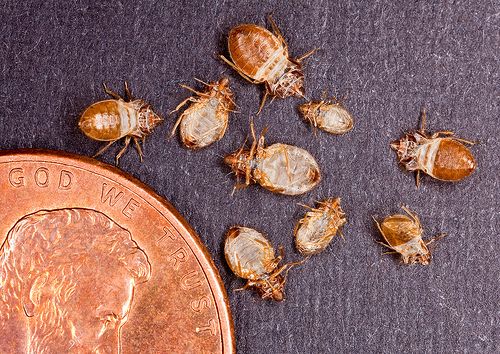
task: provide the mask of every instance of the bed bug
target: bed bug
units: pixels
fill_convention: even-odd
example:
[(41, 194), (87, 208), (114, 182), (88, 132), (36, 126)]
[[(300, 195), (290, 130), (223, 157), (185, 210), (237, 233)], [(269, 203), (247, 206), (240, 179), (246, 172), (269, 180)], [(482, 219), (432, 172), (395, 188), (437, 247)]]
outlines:
[(334, 98), (330, 100), (313, 101), (305, 103), (299, 106), (299, 110), (305, 120), (314, 126), (332, 134), (345, 134), (353, 128), (353, 118), (350, 113), (339, 100)]
[(180, 125), (180, 134), (183, 144), (187, 147), (193, 149), (197, 149), (205, 147), (221, 139), (224, 135), (228, 126), (229, 114), (236, 107), (233, 98), (233, 94), (229, 87), (229, 81), (226, 77), (217, 82), (207, 83), (197, 79), (194, 79), (201, 82), (208, 87), (204, 92), (199, 92), (185, 85), (181, 86), (195, 93), (197, 97), (192, 96), (186, 99), (179, 104), (173, 112), (178, 111), (181, 107), (190, 102), (192, 103), (179, 117), (172, 131), (172, 136)]
[(306, 256), (314, 255), (323, 251), (329, 244), (333, 238), (340, 230), (340, 229), (346, 222), (345, 214), (341, 208), (340, 203), (340, 197), (333, 199), (328, 199), (322, 202), (319, 202), (316, 208), (306, 207), (310, 209), (306, 214), (297, 224), (294, 231), (295, 237), (295, 244), (300, 253)]
[(229, 229), (226, 235), (224, 251), (226, 260), (233, 273), (239, 277), (248, 280), (244, 287), (236, 290), (244, 290), (250, 288), (254, 288), (263, 299), (269, 299), (280, 301), (284, 300), (284, 288), (288, 272), (292, 267), (303, 263), (303, 261), (299, 262), (287, 263), (280, 266), (284, 256), (282, 247), (280, 246), (280, 255), (276, 257), (274, 248), (265, 236), (257, 230), (251, 228), (239, 226), (236, 226)]
[(454, 134), (452, 131), (443, 131), (437, 132), (430, 136), (425, 133), (426, 111), (422, 108), (421, 115), (421, 126), (418, 131), (406, 134), (403, 138), (392, 143), (391, 146), (396, 152), (400, 163), (404, 165), (407, 170), (412, 171), (416, 171), (416, 184), (418, 189), (420, 178), (420, 170), (434, 178), (444, 181), (458, 181), (468, 176), (475, 170), (476, 164), (473, 156), (467, 147), (461, 143), (473, 145), (473, 142), (450, 136)]
[(427, 246), (438, 239), (445, 236), (445, 234), (437, 235), (425, 243), (422, 239), (423, 228), (417, 215), (406, 207), (402, 206), (407, 215), (397, 214), (386, 217), (380, 224), (375, 218), (373, 218), (386, 243), (378, 242), (401, 255), (402, 259), (405, 264), (412, 264), (419, 263), (423, 265), (428, 265), (431, 258), (431, 254)]
[(270, 15), (269, 20), (272, 27), (273, 33), (266, 29), (254, 24), (241, 24), (231, 29), (228, 38), (228, 49), (231, 61), (221, 54), (221, 58), (247, 80), (255, 84), (265, 84), (265, 93), (258, 112), (262, 110), (268, 95), (281, 98), (292, 96), (304, 97), (304, 76), (301, 62), (316, 51), (315, 49), (295, 59), (290, 58), (288, 54), (288, 47), (281, 33)]
[(237, 184), (235, 188), (248, 186), (253, 181), (272, 192), (289, 195), (296, 195), (308, 192), (320, 182), (321, 178), (319, 167), (313, 156), (304, 149), (290, 145), (277, 143), (264, 148), (264, 131), (257, 142), (257, 140), (252, 122), (251, 127), (251, 131), (253, 138), (253, 142), (250, 150), (244, 149), (244, 146), (238, 150), (224, 158), (224, 162), (231, 167), (238, 180), (240, 176), (245, 176), (245, 184)]
[(108, 143), (95, 154), (94, 157), (100, 155), (118, 140), (125, 138), (125, 145), (116, 156), (115, 160), (117, 165), (120, 158), (124, 153), (133, 139), (141, 161), (143, 157), (142, 149), (139, 143), (139, 139), (145, 140), (146, 136), (152, 133), (155, 127), (161, 123), (163, 119), (155, 113), (150, 105), (141, 99), (133, 99), (127, 83), (125, 81), (125, 99), (110, 89), (104, 84), (104, 91), (114, 99), (111, 99), (97, 102), (88, 107), (83, 113), (79, 121), (79, 127), (89, 138), (100, 141), (107, 141)]

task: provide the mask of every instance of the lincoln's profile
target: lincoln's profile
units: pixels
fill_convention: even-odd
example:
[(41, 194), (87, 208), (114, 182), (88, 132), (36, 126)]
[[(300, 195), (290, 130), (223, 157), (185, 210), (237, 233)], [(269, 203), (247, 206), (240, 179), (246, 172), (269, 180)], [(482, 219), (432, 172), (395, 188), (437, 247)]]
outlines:
[(137, 284), (147, 281), (151, 274), (151, 268), (146, 255), (132, 238), (131, 234), (100, 212), (86, 209), (63, 209), (50, 211), (41, 211), (24, 217), (14, 225), (0, 249), (0, 353), (120, 353), (120, 331), (127, 319)]

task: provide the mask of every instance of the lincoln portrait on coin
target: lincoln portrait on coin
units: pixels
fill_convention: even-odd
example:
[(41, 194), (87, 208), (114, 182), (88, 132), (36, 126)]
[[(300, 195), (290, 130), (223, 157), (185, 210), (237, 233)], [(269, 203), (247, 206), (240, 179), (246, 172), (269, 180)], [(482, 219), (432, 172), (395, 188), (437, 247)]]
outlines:
[(140, 290), (138, 285), (147, 281), (151, 275), (151, 267), (146, 255), (132, 238), (131, 234), (102, 213), (87, 209), (62, 209), (49, 211), (40, 211), (22, 218), (11, 229), (0, 249), (0, 353), (117, 353), (121, 352), (120, 331), (128, 318), (135, 292)]

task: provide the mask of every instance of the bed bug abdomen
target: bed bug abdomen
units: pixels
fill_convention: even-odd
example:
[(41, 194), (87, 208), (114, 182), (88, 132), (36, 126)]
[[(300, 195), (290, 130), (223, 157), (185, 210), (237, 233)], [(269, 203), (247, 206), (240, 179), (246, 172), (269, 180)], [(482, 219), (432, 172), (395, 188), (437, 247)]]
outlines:
[(380, 242), (385, 246), (400, 254), (404, 263), (409, 264), (419, 263), (424, 265), (428, 265), (432, 255), (426, 246), (441, 236), (437, 236), (425, 243), (422, 239), (423, 230), (419, 219), (417, 215), (406, 207), (402, 205), (402, 208), (408, 215), (397, 214), (386, 217), (380, 224), (374, 217), (374, 220), (385, 242)]
[(340, 206), (340, 197), (333, 199), (329, 199), (319, 203), (316, 208), (311, 208), (306, 214), (297, 224), (295, 228), (295, 243), (297, 248), (302, 255), (309, 256), (321, 252), (327, 247), (339, 230), (346, 222), (345, 215)]
[(321, 181), (321, 176), (319, 167), (313, 156), (307, 151), (301, 148), (290, 145), (277, 143), (266, 148), (257, 156), (255, 167), (253, 171), (253, 178), (263, 187), (277, 193), (292, 195), (296, 195), (305, 193), (313, 189)]
[(229, 112), (233, 111), (235, 106), (233, 94), (229, 87), (229, 81), (226, 77), (217, 82), (206, 83), (198, 79), (195, 80), (202, 82), (207, 88), (204, 92), (199, 92), (185, 85), (180, 85), (196, 94), (197, 95), (188, 98), (181, 102), (173, 112), (178, 110), (190, 101), (192, 103), (179, 117), (172, 131), (172, 136), (180, 125), (180, 133), (181, 139), (185, 146), (192, 149), (199, 149), (210, 145), (223, 137), (227, 129), (229, 118)]
[(432, 176), (438, 179), (448, 181), (458, 181), (470, 175), (475, 170), (476, 164), (473, 156), (467, 147), (452, 138), (442, 138), (440, 141), (439, 147), (436, 152), (431, 175)]
[(106, 150), (113, 144), (121, 138), (125, 138), (125, 145), (116, 156), (115, 160), (117, 165), (120, 158), (126, 151), (132, 139), (142, 162), (142, 149), (139, 143), (139, 139), (145, 140), (146, 136), (150, 134), (154, 129), (158, 125), (164, 120), (153, 111), (150, 105), (141, 99), (133, 99), (127, 83), (125, 81), (125, 99), (124, 99), (104, 85), (104, 91), (114, 99), (106, 100), (95, 103), (88, 107), (83, 113), (79, 121), (79, 127), (89, 138), (100, 141), (107, 141), (108, 143), (95, 154), (94, 157), (98, 156)]
[(293, 59), (288, 57), (288, 49), (285, 41), (273, 20), (269, 17), (270, 22), (273, 28), (273, 33), (262, 27), (252, 24), (244, 24), (237, 26), (230, 31), (228, 39), (228, 48), (231, 60), (221, 55), (221, 58), (247, 80), (255, 84), (265, 83), (266, 90), (258, 112), (262, 109), (268, 95), (284, 98), (291, 96), (304, 97), (304, 76), (301, 64), (302, 60), (311, 55), (315, 50), (309, 52), (298, 58)]
[(132, 103), (115, 100), (105, 100), (93, 104), (86, 109), (80, 118), (79, 125), (80, 129), (89, 137), (95, 140), (103, 141), (107, 141), (119, 139), (130, 133), (132, 128), (137, 124), (137, 117), (136, 110)]
[(228, 39), (228, 48), (231, 58), (236, 66), (246, 75), (257, 82), (264, 82), (268, 78), (273, 68), (280, 64), (280, 60), (287, 60), (287, 51), (285, 46), (280, 42), (278, 38), (265, 28), (252, 24), (243, 24), (235, 27), (230, 31)]
[(306, 120), (314, 126), (332, 134), (343, 134), (349, 131), (353, 128), (353, 119), (351, 114), (343, 105), (338, 102), (328, 101), (321, 101), (319, 102), (309, 102), (299, 106), (299, 110), (302, 114), (305, 120)]
[(445, 131), (437, 132), (429, 137), (425, 132), (426, 111), (422, 108), (421, 115), (421, 126), (419, 130), (415, 132), (409, 133), (399, 140), (391, 143), (391, 147), (395, 150), (400, 163), (404, 165), (407, 170), (416, 172), (416, 180), (417, 188), (419, 184), (420, 170), (435, 178), (444, 181), (457, 182), (470, 175), (476, 169), (476, 163), (469, 149), (460, 142), (462, 142), (472, 145), (475, 143), (460, 138), (452, 137), (454, 133), (450, 131)]
[(238, 276), (244, 279), (257, 280), (267, 273), (271, 273), (276, 267), (274, 251), (274, 248), (263, 234), (251, 228), (237, 226), (231, 228), (228, 232), (226, 236), (224, 252), (228, 264), (233, 272)]
[(421, 227), (419, 223), (405, 215), (396, 214), (385, 218), (382, 222), (380, 226), (383, 236), (387, 243), (392, 247), (397, 247), (407, 243), (408, 242), (420, 237), (422, 233)]

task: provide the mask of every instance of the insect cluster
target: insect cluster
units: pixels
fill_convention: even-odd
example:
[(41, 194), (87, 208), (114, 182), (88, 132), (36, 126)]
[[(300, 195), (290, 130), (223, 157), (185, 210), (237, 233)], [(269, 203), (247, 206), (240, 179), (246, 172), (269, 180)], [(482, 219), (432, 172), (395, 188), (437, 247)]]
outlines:
[[(312, 256), (325, 250), (347, 221), (340, 204), (340, 198), (329, 198), (308, 207), (304, 217), (297, 221), (294, 232), (295, 246), (303, 259), (295, 262), (284, 262), (284, 252), (281, 246), (278, 257), (270, 241), (259, 230), (235, 225), (226, 234), (224, 252), (228, 265), (237, 276), (247, 281), (243, 289), (254, 288), (263, 299), (284, 300), (284, 288), (289, 270), (307, 261)], [(220, 55), (221, 59), (252, 84), (263, 84), (265, 89), (257, 114), (261, 112), (268, 96), (282, 98), (293, 96), (305, 98), (303, 60), (315, 52), (315, 49), (297, 58), (290, 58), (286, 40), (270, 16), (271, 31), (254, 24), (239, 24), (229, 32), (227, 45), (230, 59)], [(253, 140), (249, 149), (244, 145), (225, 157), (224, 161), (231, 169), (237, 180), (235, 189), (255, 183), (274, 193), (296, 196), (310, 191), (321, 182), (320, 167), (311, 153), (297, 146), (280, 143), (265, 145), (265, 130), (257, 138), (252, 120), (250, 129)], [(441, 131), (431, 135), (425, 132), (426, 111), (422, 109), (420, 130), (403, 135), (401, 139), (390, 144), (401, 164), (409, 171), (415, 171), (417, 188), (420, 183), (420, 171), (438, 180), (456, 182), (470, 175), (476, 167), (476, 162), (469, 149), (464, 145), (474, 143), (454, 136), (451, 131)], [(140, 143), (163, 121), (143, 99), (133, 99), (127, 84), (125, 84), (125, 100), (105, 86), (105, 90), (113, 99), (96, 102), (86, 109), (80, 118), (79, 127), (90, 139), (108, 142), (95, 156), (99, 155), (123, 137), (125, 144), (116, 156), (116, 164), (132, 140), (142, 160), (143, 155)], [(180, 140), (185, 147), (195, 150), (207, 147), (223, 138), (229, 125), (230, 116), (236, 108), (235, 96), (230, 88), (228, 77), (208, 83), (195, 79), (205, 87), (200, 91), (185, 85), (180, 85), (194, 94), (180, 102), (172, 112), (177, 112), (187, 105), (173, 126), (172, 135), (179, 130)], [(399, 254), (405, 264), (429, 264), (431, 257), (428, 245), (440, 237), (435, 237), (426, 242), (422, 239), (423, 229), (417, 214), (403, 205), (404, 214), (389, 215), (380, 222), (373, 218), (382, 236), (384, 246)], [(324, 97), (319, 101), (309, 101), (299, 105), (298, 110), (304, 120), (316, 128), (335, 135), (347, 133), (353, 129), (354, 119), (342, 100)]]
[(226, 260), (233, 273), (248, 281), (242, 289), (254, 288), (262, 298), (280, 301), (284, 300), (284, 288), (289, 270), (294, 266), (303, 264), (311, 255), (319, 253), (325, 249), (346, 222), (345, 215), (340, 206), (340, 198), (322, 201), (317, 208), (311, 208), (302, 219), (298, 221), (295, 230), (295, 245), (297, 249), (305, 258), (299, 261), (280, 264), (284, 257), (283, 246), (279, 247), (280, 255), (276, 258), (274, 249), (268, 239), (260, 232), (252, 228), (237, 226), (230, 228), (226, 235), (224, 251)]

